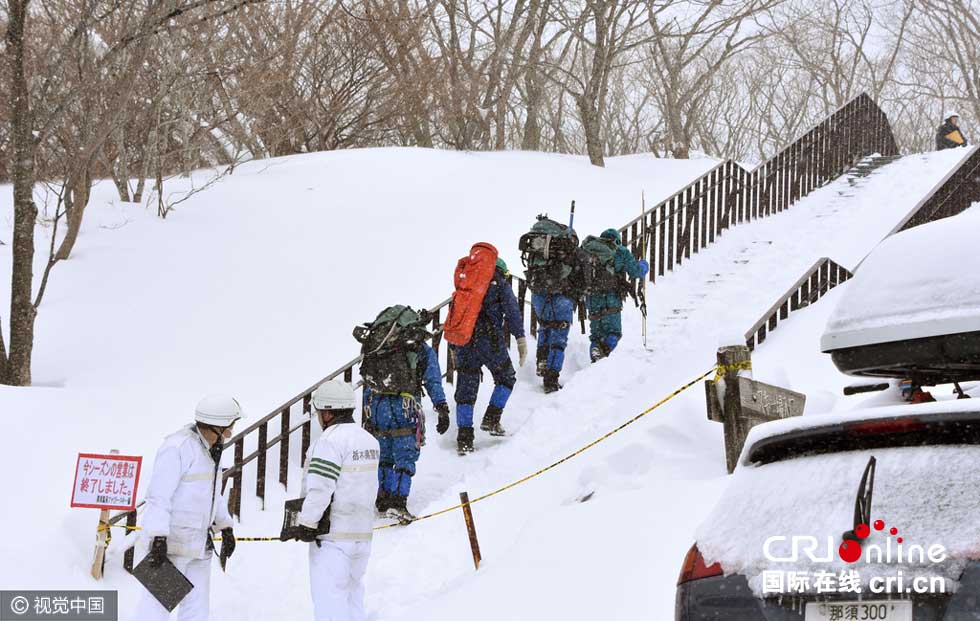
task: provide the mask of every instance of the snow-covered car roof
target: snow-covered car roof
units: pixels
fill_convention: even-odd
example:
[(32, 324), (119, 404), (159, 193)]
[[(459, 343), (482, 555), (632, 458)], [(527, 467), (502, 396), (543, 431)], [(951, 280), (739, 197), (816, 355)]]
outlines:
[(825, 352), (874, 344), (980, 331), (980, 206), (976, 205), (962, 214), (916, 227), (886, 238), (861, 264), (847, 290), (831, 316), (821, 340), (821, 350)]

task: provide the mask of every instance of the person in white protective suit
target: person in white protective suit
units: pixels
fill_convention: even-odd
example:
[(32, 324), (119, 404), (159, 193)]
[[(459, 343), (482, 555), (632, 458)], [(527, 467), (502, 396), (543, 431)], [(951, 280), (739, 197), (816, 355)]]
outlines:
[[(221, 532), (221, 556), (228, 559), (234, 551), (235, 539), (226, 500), (221, 493), (222, 481), (219, 465), (224, 441), (231, 436), (232, 425), (242, 417), (240, 405), (234, 398), (216, 395), (203, 398), (196, 407), (195, 421), (165, 439), (157, 453), (147, 495), (141, 528), (148, 545), (147, 563), (159, 565), (167, 558), (184, 574), (194, 587), (178, 607), (180, 621), (206, 621), (209, 617), (209, 595), (211, 560), (213, 554), (212, 529)], [(146, 590), (143, 595), (132, 618), (136, 621), (166, 621), (171, 614)]]
[[(311, 589), (315, 621), (361, 621), (365, 620), (363, 580), (369, 559), (378, 488), (379, 442), (354, 421), (355, 398), (352, 386), (340, 380), (333, 380), (320, 385), (312, 395), (312, 403), (323, 432), (309, 452), (303, 480), (304, 500), (298, 518), (299, 525), (291, 537), (284, 533), (284, 538), (310, 542), (309, 555)], [(329, 520), (329, 530), (324, 535), (319, 527), (325, 515)]]

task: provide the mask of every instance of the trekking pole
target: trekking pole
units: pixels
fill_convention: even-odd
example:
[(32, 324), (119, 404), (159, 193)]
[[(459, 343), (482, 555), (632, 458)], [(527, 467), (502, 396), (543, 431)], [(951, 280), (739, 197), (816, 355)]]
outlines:
[[(639, 286), (639, 295), (641, 302), (642, 340), (644, 349), (647, 349), (647, 317), (646, 294), (646, 282), (647, 276), (644, 275)], [(647, 246), (647, 236), (648, 232), (647, 227), (645, 203), (645, 192), (641, 191), (641, 243), (639, 249), (640, 259), (644, 257), (645, 250)]]
[(573, 227), (575, 211), (575, 200), (571, 200), (570, 214), (570, 218), (569, 229), (574, 230)]

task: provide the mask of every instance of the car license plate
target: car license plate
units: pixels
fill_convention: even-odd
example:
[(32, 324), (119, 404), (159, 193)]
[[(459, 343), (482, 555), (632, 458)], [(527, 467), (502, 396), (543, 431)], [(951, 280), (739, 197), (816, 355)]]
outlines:
[(835, 602), (807, 603), (805, 610), (805, 621), (846, 621), (850, 620), (865, 621), (913, 621), (913, 603), (909, 601), (874, 601), (852, 602)]

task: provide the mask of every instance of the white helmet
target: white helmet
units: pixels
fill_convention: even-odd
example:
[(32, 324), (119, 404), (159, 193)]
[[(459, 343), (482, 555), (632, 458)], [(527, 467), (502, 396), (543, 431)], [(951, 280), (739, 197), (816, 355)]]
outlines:
[(241, 407), (237, 400), (229, 396), (223, 395), (209, 395), (200, 400), (196, 407), (195, 420), (202, 423), (219, 427), (228, 427), (242, 417)]
[(315, 389), (312, 395), (312, 404), (315, 409), (319, 410), (342, 409), (352, 409), (356, 408), (354, 391), (351, 385), (341, 379), (334, 379), (323, 383)]
[(956, 111), (954, 110), (949, 112), (948, 112), (944, 118), (944, 120), (948, 120), (954, 117), (958, 117), (962, 116)]

